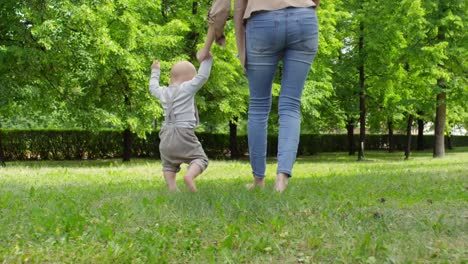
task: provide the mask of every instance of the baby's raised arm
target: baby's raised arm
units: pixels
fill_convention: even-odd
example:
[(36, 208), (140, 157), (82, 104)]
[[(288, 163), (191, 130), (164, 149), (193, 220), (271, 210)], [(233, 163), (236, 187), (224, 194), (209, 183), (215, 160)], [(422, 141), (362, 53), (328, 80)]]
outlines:
[(208, 79), (210, 75), (212, 65), (213, 61), (213, 57), (211, 53), (210, 53), (208, 58), (207, 58), (201, 62), (197, 75), (190, 81), (186, 83), (186, 87), (184, 87), (184, 90), (190, 93), (194, 94), (205, 84)]
[(151, 65), (152, 70), (149, 85), (149, 90), (152, 95), (157, 98), (160, 98), (161, 90), (159, 85), (160, 71), (160, 63), (158, 60), (154, 60), (152, 66)]

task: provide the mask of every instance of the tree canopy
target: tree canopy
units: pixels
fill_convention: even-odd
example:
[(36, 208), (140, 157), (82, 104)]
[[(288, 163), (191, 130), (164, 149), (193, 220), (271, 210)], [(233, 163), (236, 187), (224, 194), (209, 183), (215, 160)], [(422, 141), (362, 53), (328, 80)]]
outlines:
[[(129, 130), (143, 136), (162, 120), (162, 108), (150, 95), (147, 90), (151, 61), (158, 58), (162, 64), (162, 84), (167, 83), (170, 66), (176, 61), (184, 59), (196, 63), (195, 54), (203, 43), (207, 28), (206, 16), (212, 1), (163, 0), (151, 1), (117, 0), (94, 1), (86, 0), (61, 0), (23, 1), (3, 0), (0, 6), (0, 128), (80, 128), (94, 130), (107, 128)], [(319, 51), (306, 83), (302, 100), (303, 132), (343, 131), (347, 125), (357, 126), (358, 120), (368, 130), (383, 133), (390, 124), (403, 131), (409, 115), (443, 126), (443, 131), (450, 132), (453, 127), (468, 126), (467, 57), (466, 2), (457, 0), (348, 1), (323, 1), (318, 9), (320, 29)], [(215, 60), (209, 83), (196, 95), (202, 122), (201, 130), (216, 132), (228, 132), (230, 121), (238, 122), (240, 131), (244, 131), (248, 102), (247, 82), (237, 57), (232, 21), (228, 21), (226, 28), (227, 46), (213, 48)], [(442, 124), (436, 123), (436, 108), (438, 114), (447, 113)], [(273, 96), (277, 99), (280, 79), (274, 83)], [(360, 98), (364, 99), (365, 115), (360, 116)], [(270, 122), (276, 122), (277, 115), (272, 114)], [(270, 126), (270, 133), (275, 133), (275, 126)], [(447, 106), (446, 113), (438, 106)]]

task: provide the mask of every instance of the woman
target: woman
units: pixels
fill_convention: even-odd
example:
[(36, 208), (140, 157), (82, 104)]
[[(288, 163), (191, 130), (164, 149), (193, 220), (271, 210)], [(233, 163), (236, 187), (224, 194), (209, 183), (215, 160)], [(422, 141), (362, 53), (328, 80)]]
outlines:
[[(279, 115), (278, 160), (277, 177), (275, 183), (275, 190), (282, 192), (286, 189), (296, 158), (300, 133), (300, 105), (302, 92), (309, 70), (318, 48), (318, 25), (315, 9), (320, 0), (235, 0), (234, 17), (237, 45), (240, 59), (248, 78), (250, 94), (248, 117), (248, 138), (250, 161), (253, 171), (254, 181), (247, 188), (259, 187), (263, 189), (266, 165), (267, 131), (268, 118), (271, 106), (271, 93), (273, 80), (279, 61), (282, 60), (283, 66), (281, 86), (278, 111)], [(223, 28), (229, 13), (230, 0), (216, 0), (213, 5), (208, 16), (210, 25), (204, 48), (197, 55), (198, 59), (204, 58), (208, 53), (214, 40), (220, 45), (224, 44)]]

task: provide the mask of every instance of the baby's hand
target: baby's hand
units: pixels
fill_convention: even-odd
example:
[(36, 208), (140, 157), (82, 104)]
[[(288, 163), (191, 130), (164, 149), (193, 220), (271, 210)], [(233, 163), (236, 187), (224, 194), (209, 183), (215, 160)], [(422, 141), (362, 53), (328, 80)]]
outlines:
[(199, 51), (198, 51), (196, 56), (198, 61), (201, 63), (203, 61), (212, 57), (212, 53), (208, 50), (207, 50), (204, 48)]
[(160, 62), (158, 60), (154, 60), (152, 65), (151, 68), (154, 69), (159, 70), (160, 68)]

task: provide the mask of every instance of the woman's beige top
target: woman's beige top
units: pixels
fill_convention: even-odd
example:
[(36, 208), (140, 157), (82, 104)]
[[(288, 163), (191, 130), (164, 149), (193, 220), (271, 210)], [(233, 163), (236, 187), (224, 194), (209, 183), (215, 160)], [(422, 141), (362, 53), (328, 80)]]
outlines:
[[(306, 7), (317, 6), (320, 0), (235, 0), (234, 11), (234, 20), (236, 32), (236, 37), (239, 57), (243, 66), (245, 67), (245, 25), (244, 21), (250, 17), (255, 11), (266, 11), (277, 10), (289, 7)], [(223, 44), (225, 39), (224, 32), (224, 27), (229, 15), (231, 0), (215, 0), (208, 15), (208, 20), (215, 30), (215, 39), (218, 44)]]

